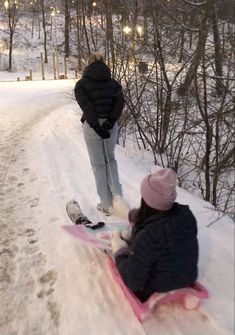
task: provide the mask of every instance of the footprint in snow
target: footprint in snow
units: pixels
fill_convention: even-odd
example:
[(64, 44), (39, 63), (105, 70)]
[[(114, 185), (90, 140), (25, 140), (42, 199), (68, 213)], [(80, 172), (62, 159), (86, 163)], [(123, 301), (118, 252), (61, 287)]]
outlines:
[(50, 222), (55, 222), (59, 220), (59, 218), (57, 217), (52, 217), (50, 220)]
[(39, 204), (40, 199), (38, 198), (36, 198), (30, 201), (31, 202), (30, 207), (37, 207)]
[(18, 179), (14, 176), (9, 176), (8, 178), (8, 182), (12, 184), (13, 183), (15, 183)]
[(28, 228), (28, 230), (27, 228), (25, 232), (28, 237), (34, 236), (36, 233), (34, 229), (30, 228)]
[(54, 291), (54, 290), (53, 286), (56, 281), (57, 277), (57, 272), (54, 270), (50, 270), (47, 272), (39, 278), (39, 281), (40, 283), (43, 287), (38, 294), (37, 293), (38, 298), (43, 298), (51, 295)]
[(24, 168), (23, 171), (25, 173), (27, 173), (31, 170), (28, 168)]

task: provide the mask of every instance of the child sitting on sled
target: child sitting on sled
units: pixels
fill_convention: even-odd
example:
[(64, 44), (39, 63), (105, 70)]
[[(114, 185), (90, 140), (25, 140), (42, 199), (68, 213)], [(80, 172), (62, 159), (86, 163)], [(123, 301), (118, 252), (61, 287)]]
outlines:
[(197, 228), (196, 219), (187, 205), (183, 205), (175, 202), (176, 196), (176, 182), (177, 178), (173, 170), (166, 168), (161, 168), (154, 173), (146, 176), (142, 181), (140, 190), (141, 196), (141, 204), (138, 209), (134, 209), (129, 212), (129, 220), (132, 226), (129, 235), (117, 232), (112, 235), (112, 249), (115, 259), (117, 267), (126, 286), (142, 301), (146, 301), (153, 292), (166, 292), (172, 290), (190, 286), (196, 281), (198, 273), (197, 267), (198, 259), (198, 251)]

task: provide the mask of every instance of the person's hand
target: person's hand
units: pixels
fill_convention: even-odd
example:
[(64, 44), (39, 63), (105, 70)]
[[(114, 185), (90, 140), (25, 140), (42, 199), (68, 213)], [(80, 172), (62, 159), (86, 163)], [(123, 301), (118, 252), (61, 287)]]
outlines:
[(106, 130), (111, 130), (113, 127), (115, 123), (116, 122), (110, 119), (108, 120), (107, 120), (102, 124), (102, 128)]
[(119, 231), (114, 231), (116, 232), (113, 232), (111, 239), (111, 245), (113, 254), (114, 254), (121, 249), (126, 248), (128, 246), (126, 242), (122, 239)]
[(125, 230), (122, 230), (120, 233), (120, 235), (123, 240), (128, 242), (129, 238), (130, 240), (131, 234), (131, 225), (130, 228)]
[(110, 137), (110, 133), (109, 132), (98, 125), (94, 126), (93, 128), (98, 135), (102, 138), (104, 139), (108, 139)]

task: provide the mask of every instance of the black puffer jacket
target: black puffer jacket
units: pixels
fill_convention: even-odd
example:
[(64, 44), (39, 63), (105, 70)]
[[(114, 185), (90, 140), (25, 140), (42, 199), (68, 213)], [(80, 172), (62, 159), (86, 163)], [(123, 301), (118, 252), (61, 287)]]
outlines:
[(118, 269), (125, 283), (141, 300), (145, 300), (154, 292), (165, 292), (171, 290), (188, 286), (194, 283), (197, 277), (198, 250), (197, 231), (197, 227), (196, 220), (193, 215), (188, 206), (174, 203), (172, 209), (164, 213), (154, 215), (146, 220), (139, 226), (131, 243), (127, 254), (121, 254), (116, 256), (116, 261)]
[(95, 61), (86, 67), (84, 71), (82, 79), (77, 82), (75, 86), (75, 96), (77, 101), (83, 112), (83, 115), (81, 119), (82, 123), (86, 120), (91, 127), (97, 126), (99, 118), (106, 118), (110, 120), (114, 124), (118, 120), (121, 115), (123, 109), (124, 103), (124, 98), (121, 85), (114, 79), (111, 78), (110, 70), (106, 64), (102, 61)]

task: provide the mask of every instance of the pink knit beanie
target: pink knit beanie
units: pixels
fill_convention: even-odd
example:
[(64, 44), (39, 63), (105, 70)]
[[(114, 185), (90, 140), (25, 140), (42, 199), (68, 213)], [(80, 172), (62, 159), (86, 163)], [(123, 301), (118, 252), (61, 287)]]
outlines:
[(168, 168), (162, 168), (151, 174), (146, 176), (143, 180), (141, 184), (141, 195), (145, 202), (148, 206), (154, 209), (165, 211), (171, 208), (176, 198), (176, 183), (177, 177), (173, 170)]

